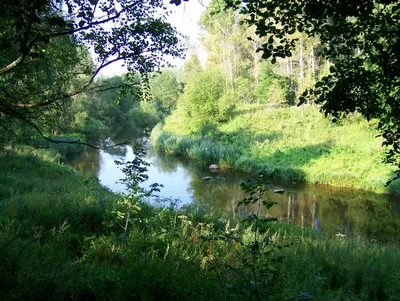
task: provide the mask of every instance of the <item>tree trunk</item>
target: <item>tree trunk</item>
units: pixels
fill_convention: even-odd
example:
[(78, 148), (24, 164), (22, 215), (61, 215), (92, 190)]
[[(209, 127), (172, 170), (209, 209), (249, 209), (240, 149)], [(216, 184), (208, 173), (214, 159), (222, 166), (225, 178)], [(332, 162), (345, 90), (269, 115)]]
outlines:
[(301, 38), (299, 39), (300, 55), (299, 59), (300, 71), (299, 77), (300, 79), (300, 88), (301, 94), (304, 90), (304, 72), (305, 68), (304, 63), (303, 39)]
[(314, 46), (312, 46), (311, 49), (311, 62), (312, 82), (314, 88), (316, 81), (316, 74), (315, 63)]
[[(303, 44), (303, 40), (300, 36), (299, 43), (299, 52), (300, 50), (299, 58), (300, 72), (299, 76), (300, 80), (300, 84), (299, 91), (300, 89), (300, 94), (304, 92), (304, 61)], [(301, 115), (304, 116), (304, 105), (305, 104), (301, 105)]]

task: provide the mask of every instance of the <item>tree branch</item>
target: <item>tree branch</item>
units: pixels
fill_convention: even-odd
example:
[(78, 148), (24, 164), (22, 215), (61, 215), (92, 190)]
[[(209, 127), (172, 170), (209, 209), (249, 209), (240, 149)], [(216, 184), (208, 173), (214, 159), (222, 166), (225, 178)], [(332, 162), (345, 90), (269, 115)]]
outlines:
[[(105, 63), (103, 62), (94, 72), (86, 84), (82, 88), (69, 93), (60, 94), (56, 95), (50, 99), (37, 103), (18, 103), (20, 102), (12, 103), (8, 103), (9, 106), (17, 108), (29, 108), (44, 107), (55, 103), (61, 99), (59, 98), (67, 98), (75, 96), (81, 93), (88, 92), (98, 92), (125, 87), (134, 86), (132, 85), (122, 85), (104, 88), (105, 89), (101, 88), (106, 86), (105, 85), (97, 87), (88, 88), (93, 82), (95, 78), (103, 68), (118, 61), (124, 59), (120, 56), (116, 58)], [(7, 93), (4, 89), (0, 88), (1, 91), (9, 98), (13, 99), (15, 101), (19, 101)]]
[(121, 11), (117, 12), (114, 16), (107, 18), (103, 20), (92, 22), (85, 26), (75, 28), (71, 30), (58, 32), (55, 32), (50, 35), (47, 36), (49, 37), (54, 37), (68, 35), (74, 34), (88, 29), (94, 26), (104, 24), (119, 18), (121, 14), (121, 13), (125, 11), (123, 8)]
[(19, 64), (26, 58), (27, 54), (21, 54), (16, 60), (11, 63), (0, 70), (0, 75), (4, 73), (9, 71), (15, 67)]

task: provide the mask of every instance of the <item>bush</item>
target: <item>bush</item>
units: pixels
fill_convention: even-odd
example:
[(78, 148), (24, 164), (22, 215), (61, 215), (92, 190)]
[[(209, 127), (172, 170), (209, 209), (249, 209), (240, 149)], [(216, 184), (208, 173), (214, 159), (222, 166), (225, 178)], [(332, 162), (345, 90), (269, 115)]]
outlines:
[(154, 127), (159, 121), (159, 116), (158, 118), (157, 112), (150, 102), (142, 102), (132, 108), (127, 114), (127, 119), (126, 128), (130, 131), (137, 129), (150, 129)]
[(221, 99), (225, 91), (223, 75), (215, 70), (205, 70), (207, 71), (202, 71), (191, 74), (189, 78), (182, 98), (181, 103), (187, 116), (190, 117), (191, 125), (192, 128), (198, 128), (206, 124), (214, 124), (226, 119), (229, 112), (230, 102), (230, 98)]
[(262, 62), (261, 67), (261, 72), (260, 76), (259, 83), (254, 92), (255, 96), (259, 99), (259, 102), (264, 104), (271, 105), (277, 105), (288, 104), (292, 103), (289, 84), (289, 79), (274, 72), (271, 65)]

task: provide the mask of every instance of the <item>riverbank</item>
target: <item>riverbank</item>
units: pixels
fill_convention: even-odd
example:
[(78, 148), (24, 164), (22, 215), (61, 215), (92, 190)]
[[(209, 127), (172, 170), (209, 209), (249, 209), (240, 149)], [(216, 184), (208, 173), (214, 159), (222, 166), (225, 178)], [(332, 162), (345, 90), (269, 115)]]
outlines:
[(286, 224), (269, 221), (259, 217), (237, 224), (233, 221), (190, 206), (177, 210), (167, 206), (155, 208), (140, 202), (130, 209), (130, 222), (125, 229), (119, 225), (119, 217), (126, 214), (126, 198), (109, 192), (98, 184), (96, 179), (90, 179), (68, 167), (57, 164), (53, 159), (41, 153), (26, 153), (21, 154), (10, 151), (0, 154), (0, 259), (0, 299), (5, 300), (69, 300), (254, 300), (257, 296), (263, 300), (297, 300), (308, 297), (318, 300), (339, 300), (345, 297), (352, 300), (397, 300), (400, 295), (400, 288), (397, 284), (400, 274), (400, 252), (396, 244), (383, 245), (344, 237), (324, 237), (312, 231), (302, 230)]
[(272, 109), (257, 105), (244, 105), (236, 109), (228, 122), (195, 128), (190, 125), (190, 120), (186, 118), (178, 111), (168, 118), (163, 126), (159, 125), (152, 130), (152, 140), (156, 148), (171, 155), (183, 155), (204, 164), (216, 163), (222, 167), (231, 168), (250, 173), (262, 174), (291, 181), (300, 181), (312, 184), (326, 184), (339, 187), (357, 188), (379, 192), (400, 193), (400, 183), (393, 183), (386, 188), (385, 184), (396, 168), (382, 163), (384, 156), (384, 150), (372, 123), (367, 123), (362, 117), (355, 114), (335, 123), (326, 118), (314, 107), (299, 108), (295, 107)]

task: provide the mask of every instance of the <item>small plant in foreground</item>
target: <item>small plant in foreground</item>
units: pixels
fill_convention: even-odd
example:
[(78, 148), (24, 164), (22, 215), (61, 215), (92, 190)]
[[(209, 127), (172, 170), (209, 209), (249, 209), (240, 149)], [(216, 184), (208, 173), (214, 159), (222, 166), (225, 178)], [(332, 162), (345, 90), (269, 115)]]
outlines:
[(141, 209), (141, 203), (147, 198), (153, 196), (153, 192), (160, 192), (159, 188), (163, 186), (155, 182), (147, 189), (142, 187), (139, 185), (148, 180), (147, 169), (151, 164), (142, 159), (145, 154), (144, 148), (134, 146), (134, 160), (125, 162), (116, 160), (115, 165), (122, 166), (121, 169), (126, 178), (120, 179), (120, 183), (125, 184), (127, 192), (123, 193), (119, 199), (115, 203), (111, 211), (107, 211), (108, 219), (107, 225), (113, 227), (116, 223), (122, 228), (125, 234), (126, 234), (130, 225), (137, 219), (137, 215)]
[(215, 272), (220, 285), (222, 299), (229, 300), (233, 297), (244, 297), (248, 299), (265, 300), (269, 298), (275, 282), (275, 276), (278, 272), (275, 267), (275, 263), (283, 258), (282, 254), (278, 251), (289, 245), (280, 245), (277, 241), (277, 234), (269, 230), (269, 224), (277, 220), (277, 218), (262, 216), (261, 211), (262, 207), (269, 209), (277, 203), (265, 200), (265, 193), (268, 188), (261, 177), (256, 180), (251, 180), (241, 184), (241, 189), (250, 195), (238, 203), (238, 206), (256, 206), (253, 214), (242, 220), (239, 227), (235, 229), (230, 229), (228, 225), (214, 231), (213, 235), (208, 240), (220, 241), (227, 246), (229, 245), (229, 254), (222, 259), (215, 255), (208, 255), (208, 262), (214, 272)]

